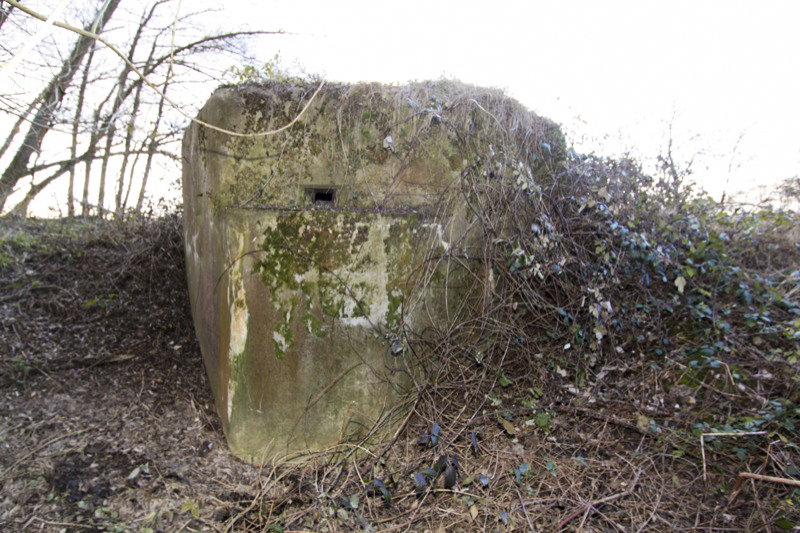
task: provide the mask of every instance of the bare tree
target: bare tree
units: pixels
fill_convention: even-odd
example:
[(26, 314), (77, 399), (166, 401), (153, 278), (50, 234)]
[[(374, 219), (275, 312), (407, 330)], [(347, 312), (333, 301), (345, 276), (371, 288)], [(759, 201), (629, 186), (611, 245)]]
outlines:
[(147, 149), (147, 157), (140, 190), (137, 201), (136, 208), (136, 213), (141, 213), (143, 206), (147, 181), (151, 170), (154, 157), (159, 144), (158, 135), (163, 115), (163, 111), (169, 82), (169, 78), (165, 82), (162, 94), (158, 104), (158, 109), (156, 115), (156, 119), (149, 137), (149, 141)]
[[(75, 74), (78, 70), (89, 49), (95, 42), (92, 38), (81, 35), (64, 61), (61, 68), (36, 99), (38, 105), (23, 140), (11, 162), (0, 177), (0, 206), (4, 205), (19, 180), (31, 174), (28, 168), (32, 156), (40, 150), (45, 137), (53, 125), (58, 111)], [(119, 5), (120, 0), (106, 0), (98, 10), (94, 22), (86, 26), (85, 31), (93, 30), (100, 33)]]
[[(16, 145), (16, 153), (0, 178), (0, 207), (12, 213), (25, 214), (31, 201), (44, 189), (64, 174), (68, 174), (67, 213), (74, 214), (74, 189), (79, 165), (84, 171), (81, 212), (84, 216), (94, 211), (101, 216), (110, 211), (120, 217), (127, 207), (132, 191), (138, 186), (135, 209), (140, 212), (144, 205), (149, 178), (158, 157), (179, 162), (177, 143), (180, 129), (173, 126), (198, 106), (195, 87), (201, 82), (208, 93), (218, 84), (220, 67), (215, 69), (209, 57), (237, 58), (242, 62), (249, 62), (243, 39), (250, 36), (281, 33), (264, 31), (238, 31), (207, 34), (203, 31), (191, 31), (191, 20), (200, 13), (192, 13), (179, 18), (164, 8), (174, 0), (156, 0), (144, 6), (135, 27), (123, 26), (131, 34), (124, 55), (101, 38), (104, 46), (93, 47), (97, 32), (101, 31), (119, 5), (119, 0), (107, 0), (97, 9), (93, 22), (85, 25), (83, 31), (61, 23), (55, 24), (79, 33), (80, 37), (54, 77), (32, 103), (16, 112), (18, 118), (0, 147), (0, 153)], [(61, 158), (42, 150), (44, 138), (61, 123), (70, 124), (69, 154)], [(32, 179), (24, 197), (12, 210), (6, 204), (10, 195), (24, 183), (22, 179)], [(167, 89), (173, 94), (193, 96), (187, 110), (177, 109), (166, 95)], [(6, 0), (16, 7), (14, 16), (44, 18), (12, 0)], [(106, 192), (113, 188), (112, 209), (107, 209)], [(72, 86), (73, 77), (80, 71), (80, 85)], [(27, 123), (28, 131), (22, 137), (21, 130)], [(96, 198), (96, 205), (90, 205), (90, 196)], [(139, 156), (144, 157), (144, 165), (138, 165)], [(100, 160), (99, 168), (92, 164)]]
[[(77, 155), (77, 149), (80, 130), (81, 120), (90, 70), (95, 51), (94, 45), (90, 52), (83, 69), (83, 74), (80, 86), (79, 86), (77, 102), (75, 109), (72, 131), (72, 142), (70, 148), (70, 158), (75, 159)], [(76, 169), (73, 165), (69, 171), (69, 179), (67, 205), (68, 207), (68, 216), (74, 216), (74, 186)]]

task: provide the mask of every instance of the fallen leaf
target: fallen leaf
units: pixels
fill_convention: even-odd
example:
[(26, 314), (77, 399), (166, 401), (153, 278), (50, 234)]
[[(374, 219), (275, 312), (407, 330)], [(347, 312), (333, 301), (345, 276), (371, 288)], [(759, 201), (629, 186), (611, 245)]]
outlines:
[(516, 431), (513, 425), (507, 420), (498, 415), (497, 414), (497, 419), (499, 423), (502, 427), (508, 434), (512, 436), (516, 434)]
[(472, 505), (469, 509), (470, 515), (473, 521), (477, 519), (478, 515), (478, 509), (476, 505)]

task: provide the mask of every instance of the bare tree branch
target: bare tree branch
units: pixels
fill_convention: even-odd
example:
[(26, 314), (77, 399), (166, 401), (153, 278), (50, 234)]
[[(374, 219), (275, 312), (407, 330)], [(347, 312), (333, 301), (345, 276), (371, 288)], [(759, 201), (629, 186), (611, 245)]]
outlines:
[[(0, 178), (0, 210), (21, 179), (28, 177), (33, 178), (25, 200), (14, 211), (23, 211), (35, 195), (65, 172), (70, 172), (68, 212), (74, 215), (74, 190), (76, 165), (85, 162), (82, 204), (84, 213), (88, 211), (89, 178), (100, 174), (99, 188), (91, 192), (98, 195), (98, 205), (104, 204), (108, 170), (117, 168), (109, 163), (116, 157), (122, 157), (114, 196), (115, 212), (122, 215), (131, 190), (134, 160), (128, 161), (128, 157), (147, 156), (135, 209), (140, 210), (155, 156), (178, 157), (161, 148), (176, 131), (164, 114), (168, 108), (172, 116), (178, 114), (207, 128), (238, 137), (255, 137), (277, 134), (291, 127), (303, 116), (324, 86), (322, 81), (293, 120), (276, 130), (245, 134), (226, 130), (198, 120), (167, 96), (167, 88), (176, 82), (174, 67), (181, 64), (180, 75), (197, 77), (191, 67), (203, 53), (235, 52), (242, 55), (237, 39), (261, 35), (281, 35), (282, 31), (234, 31), (197, 38), (176, 46), (177, 21), (187, 18), (176, 15), (169, 25), (158, 27), (153, 24), (157, 8), (172, 0), (156, 0), (145, 7), (126, 55), (100, 35), (121, 0), (106, 0), (95, 16), (97, 22), (82, 29), (52, 19), (52, 25), (81, 35), (71, 52), (61, 63), (61, 71), (41, 93), (38, 104), (30, 104), (28, 112), (19, 107), (21, 116), (16, 128), (5, 142), (8, 148), (18, 135), (21, 125), (28, 121), (29, 130), (16, 156)], [(125, 63), (113, 77), (95, 73), (95, 66), (84, 71), (81, 86), (65, 100), (65, 95), (91, 44), (98, 41)], [(71, 142), (69, 158), (53, 163), (46, 162), (49, 144), (41, 154), (43, 137), (62, 123), (70, 125)], [(91, 120), (83, 119), (87, 86), (103, 90), (113, 83), (105, 98), (95, 108)], [(6, 0), (21, 21), (27, 16), (46, 21), (44, 16), (15, 0)], [(135, 125), (138, 117), (146, 112), (154, 125), (149, 135)], [(134, 57), (143, 46), (137, 46), (146, 33), (152, 44), (146, 59)], [(143, 85), (150, 87), (160, 98), (146, 98)], [(98, 159), (103, 162), (99, 171), (92, 171), (92, 163)], [(37, 181), (35, 173), (50, 172), (45, 179)], [(194, 69), (199, 75), (210, 76), (202, 67)], [(167, 136), (160, 136), (159, 129), (171, 130)], [(35, 159), (42, 154), (43, 163), (39, 164)], [(116, 146), (124, 146), (122, 152), (114, 151)]]
[[(274, 130), (254, 133), (240, 133), (224, 129), (205, 122), (191, 116), (159, 90), (157, 86), (148, 80), (145, 75), (114, 46), (98, 35), (60, 22), (54, 22), (56, 26), (78, 33), (83, 36), (95, 39), (103, 44), (125, 61), (134, 73), (138, 75), (145, 84), (165, 98), (166, 102), (178, 112), (193, 122), (213, 130), (236, 137), (255, 137), (275, 135), (291, 127), (301, 118), (323, 87), (326, 81), (322, 80), (318, 88), (313, 94), (299, 114), (291, 121), (282, 127)], [(196, 45), (236, 35), (279, 34), (283, 32), (253, 32), (237, 32), (204, 38), (194, 42)], [(42, 15), (23, 6), (14, 0), (6, 0), (14, 6), (28, 14), (42, 20), (46, 20)], [(187, 48), (183, 46), (175, 51), (179, 52)]]
[[(4, 204), (21, 175), (26, 173), (26, 168), (33, 154), (39, 151), (43, 140), (48, 131), (54, 117), (56, 109), (60, 106), (69, 85), (85, 55), (92, 44), (94, 37), (83, 35), (86, 31), (81, 29), (81, 36), (75, 44), (70, 54), (63, 63), (59, 72), (50, 82), (38, 98), (41, 103), (19, 149), (9, 165), (0, 178), (0, 207)], [(100, 31), (110, 18), (121, 0), (109, 0), (102, 13), (97, 19), (92, 27)], [(13, 0), (6, 0), (13, 6), (23, 11), (29, 11)], [(40, 14), (37, 18), (43, 19)]]

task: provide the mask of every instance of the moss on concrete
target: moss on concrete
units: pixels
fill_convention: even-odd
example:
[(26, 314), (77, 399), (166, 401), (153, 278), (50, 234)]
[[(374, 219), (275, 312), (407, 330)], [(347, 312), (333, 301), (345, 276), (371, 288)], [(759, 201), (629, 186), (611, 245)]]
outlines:
[(412, 261), (420, 221), (414, 216), (389, 216), (370, 213), (317, 210), (282, 214), (273, 217), (263, 234), (259, 255), (254, 270), (271, 293), (276, 316), (283, 318), (274, 332), (276, 357), (283, 358), (292, 348), (291, 322), (296, 316), (297, 294), (303, 294), (309, 308), (299, 311), (304, 330), (315, 336), (326, 336), (319, 316), (381, 330), (387, 322), (397, 325), (400, 315), (400, 307), (406, 296), (406, 279), (413, 268)]
[[(231, 156), (221, 163), (226, 185), (213, 192), (216, 209), (232, 207), (299, 206), (306, 204), (303, 187), (331, 185), (340, 188), (347, 198), (349, 207), (380, 209), (427, 205), (459, 177), (465, 163), (492, 144), (498, 148), (509, 142), (522, 147), (533, 167), (552, 165), (565, 157), (565, 142), (559, 128), (550, 121), (540, 118), (500, 92), (472, 87), (455, 82), (416, 83), (403, 87), (368, 84), (354, 86), (330, 83), (320, 92), (302, 118), (286, 131), (274, 136), (224, 138), (225, 152)], [(248, 85), (222, 88), (215, 95), (237, 103), (228, 116), (215, 115), (224, 127), (245, 133), (254, 133), (277, 128), (289, 122), (302, 108), (315, 85), (287, 84)]]

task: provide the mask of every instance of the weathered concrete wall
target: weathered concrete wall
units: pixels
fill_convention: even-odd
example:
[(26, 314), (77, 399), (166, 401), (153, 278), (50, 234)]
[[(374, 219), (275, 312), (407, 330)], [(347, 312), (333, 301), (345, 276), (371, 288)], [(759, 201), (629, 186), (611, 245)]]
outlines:
[[(469, 108), (457, 114), (448, 108), (448, 88), (463, 90), (463, 86), (443, 84), (400, 90), (371, 85), (330, 87), (319, 94), (300, 121), (282, 134), (257, 137), (235, 137), (192, 123), (184, 137), (184, 216), (188, 279), (194, 320), (216, 403), (231, 450), (245, 460), (258, 461), (324, 449), (348, 437), (365, 435), (373, 423), (386, 415), (410, 385), (400, 334), (447, 315), (449, 302), (460, 297), (456, 287), (447, 294), (419, 277), (423, 258), (453, 254), (451, 243), (459, 243), (458, 254), (476, 257), (480, 245), (468, 237), (473, 220), (465, 202), (459, 200), (463, 170), (477, 163), (470, 143), (491, 143), (500, 123), (507, 133), (518, 113), (529, 113), (511, 100), (490, 114), (483, 107), (461, 102)], [(201, 120), (231, 131), (250, 133), (273, 129), (292, 120), (314, 87), (286, 84), (266, 86), (241, 86), (218, 89), (198, 115)], [(527, 130), (533, 146), (564, 147), (557, 127), (528, 114)], [(529, 123), (539, 128), (531, 138)]]

